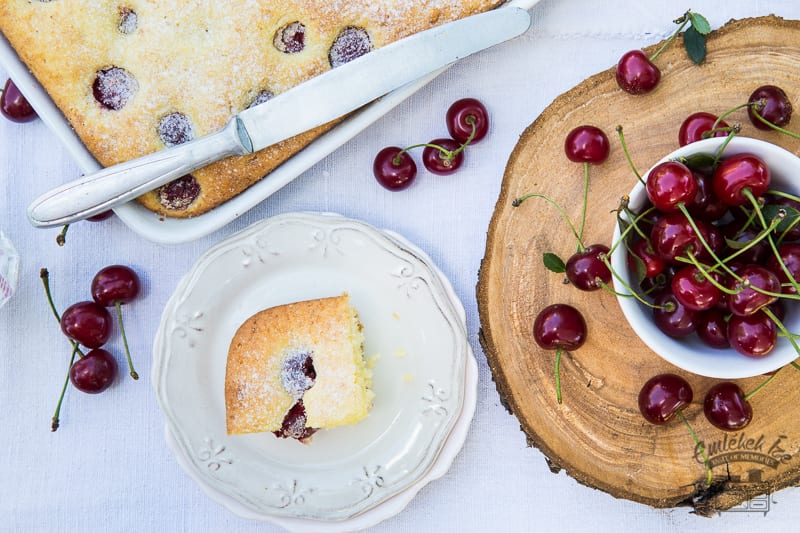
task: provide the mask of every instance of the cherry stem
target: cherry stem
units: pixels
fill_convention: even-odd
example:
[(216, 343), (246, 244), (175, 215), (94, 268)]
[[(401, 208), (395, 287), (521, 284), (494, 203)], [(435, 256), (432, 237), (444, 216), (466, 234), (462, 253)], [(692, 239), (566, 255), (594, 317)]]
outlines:
[(763, 108), (763, 104), (759, 105), (753, 105), (753, 114), (758, 120), (772, 129), (781, 133), (788, 135), (793, 138), (800, 139), (800, 135), (780, 127), (772, 123), (760, 115), (759, 111), (759, 107)]
[(139, 379), (138, 373), (134, 370), (133, 363), (131, 357), (123, 322), (121, 310), (121, 304), (119, 300), (115, 300), (115, 305), (116, 313), (121, 334), (131, 377), (135, 380)]
[(719, 258), (703, 236), (684, 204), (681, 201), (677, 206), (681, 212), (686, 218), (703, 247), (710, 255), (717, 265), (721, 266), (727, 273), (737, 279), (741, 279)]
[(567, 214), (559, 204), (544, 194), (536, 193), (529, 193), (518, 198), (512, 201), (512, 207), (519, 207), (526, 199), (534, 197), (541, 198), (548, 202), (555, 207), (563, 219), (567, 224), (578, 242), (578, 248), (582, 252), (585, 248), (582, 242), (581, 237), (578, 233)]
[(773, 372), (770, 376), (754, 389), (750, 392), (745, 395), (744, 398), (745, 401), (748, 401), (755, 395), (767, 386), (778, 374), (783, 367), (782, 367)]
[(713, 162), (712, 167), (715, 168), (717, 167), (720, 161), (724, 151), (727, 146), (736, 135), (737, 135), (737, 131), (733, 128), (728, 135), (722, 143), (718, 149)]
[(633, 297), (642, 304), (647, 307), (655, 309), (663, 308), (663, 306), (658, 306), (648, 301), (644, 298), (625, 281), (613, 268), (608, 258), (608, 254), (600, 254), (598, 257), (602, 260), (614, 277), (616, 281), (620, 283), (629, 293), (623, 293), (616, 291), (603, 282), (599, 285), (608, 292), (620, 297)]
[[(49, 271), (45, 268), (40, 268), (40, 277), (42, 281), (49, 306), (56, 319), (60, 324), (61, 318), (55, 307), (51, 292), (49, 281)], [(77, 351), (80, 357), (84, 357), (84, 353), (80, 350), (76, 341), (69, 339), (74, 351)]]
[(790, 364), (797, 370), (800, 371), (800, 363), (799, 365), (796, 361), (792, 361)]
[[(795, 340), (793, 335), (788, 331), (782, 321), (776, 316), (772, 310), (765, 306), (762, 310), (776, 325), (781, 332), (785, 335), (794, 349), (795, 349), (796, 353), (800, 354), (800, 347)], [(751, 396), (756, 392), (752, 392), (747, 396)]]
[(700, 440), (685, 416), (682, 409), (678, 409), (677, 413), (688, 430), (701, 454), (703, 458), (706, 471), (706, 485), (710, 486), (712, 482), (713, 478), (711, 466), (703, 444)]
[(64, 381), (57, 404), (51, 423), (51, 432), (55, 432), (59, 426), (59, 420), (62, 403), (66, 393), (66, 391), (69, 381), (70, 370), (74, 362), (75, 357), (79, 350), (78, 349), (77, 344), (74, 344), (68, 367), (67, 374)]
[(558, 404), (562, 404), (561, 382), (560, 377), (560, 364), (563, 350), (561, 346), (558, 346), (556, 353), (554, 367), (555, 382), (557, 402)]
[(730, 109), (719, 116), (712, 125), (712, 129), (716, 129), (720, 122), (721, 122), (728, 116), (740, 109), (747, 107), (751, 107), (753, 105), (749, 102), (747, 103), (738, 105)]
[(68, 224), (67, 224), (62, 227), (61, 232), (57, 235), (56, 239), (56, 243), (60, 246), (64, 246), (66, 242), (66, 235), (70, 225)]
[(623, 131), (623, 127), (619, 124), (616, 129), (625, 157), (630, 167), (640, 183), (644, 186), (645, 182), (633, 163), (624, 137)]
[(651, 56), (648, 58), (651, 62), (655, 60), (675, 39), (680, 32), (686, 25), (690, 20), (689, 15), (690, 11), (687, 11), (683, 16), (679, 18), (674, 21), (675, 23), (680, 25), (664, 44)]
[[(581, 214), (581, 221), (579, 234), (578, 238), (579, 242), (582, 242), (586, 220), (588, 199), (589, 175), (589, 163), (584, 161), (584, 173), (583, 202)], [(581, 250), (581, 246), (579, 244), (579, 251)]]
[[(782, 259), (779, 251), (770, 233), (767, 233), (767, 240), (774, 255), (790, 283), (798, 293), (794, 295), (788, 294), (777, 294), (778, 298), (782, 296), (791, 299), (800, 299), (800, 286), (794, 278)], [(762, 226), (767, 227), (765, 220), (758, 201), (753, 195), (751, 190), (744, 188), (743, 193), (747, 199), (751, 202)], [(761, 290), (756, 287), (752, 287), (755, 291), (774, 296), (774, 294), (767, 291)], [(781, 210), (776, 216), (776, 220), (780, 216), (781, 221), (785, 216), (785, 211)]]

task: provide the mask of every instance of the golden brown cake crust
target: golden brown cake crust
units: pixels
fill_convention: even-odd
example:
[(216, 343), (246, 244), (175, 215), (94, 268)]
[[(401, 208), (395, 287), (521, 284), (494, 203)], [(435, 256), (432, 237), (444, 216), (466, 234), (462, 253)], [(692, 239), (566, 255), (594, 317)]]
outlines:
[[(223, 127), (230, 116), (250, 105), (261, 91), (280, 93), (330, 68), (328, 52), (344, 28), (363, 28), (369, 36), (372, 47), (378, 47), (423, 29), (495, 7), (501, 0), (315, 0), (295, 1), (273, 0), (243, 0), (234, 2), (129, 0), (5, 0), (0, 3), (0, 29), (62, 111), (86, 146), (104, 166), (134, 158), (165, 147), (163, 135), (159, 135), (159, 122), (172, 113), (182, 113), (195, 137), (209, 134)], [(197, 171), (178, 185), (146, 194), (139, 200), (149, 209), (167, 216), (186, 217), (201, 214), (242, 192), (333, 125), (329, 124), (248, 156), (231, 158)], [(275, 43), (276, 33), (295, 21), (303, 24), (303, 49), (295, 53), (280, 51)], [(115, 87), (114, 110), (100, 104), (94, 95), (99, 72), (105, 71), (101, 89)]]
[[(367, 416), (372, 400), (370, 373), (366, 366), (361, 349), (362, 338), (358, 323), (347, 294), (339, 296), (299, 302), (269, 308), (249, 317), (236, 331), (229, 348), (225, 381), (225, 396), (228, 434), (274, 431), (280, 429), (285, 415), (301, 396), (304, 401), (308, 427), (325, 428), (357, 422)], [(281, 378), (286, 359), (299, 354), (310, 354), (316, 375), (310, 388), (298, 387), (294, 396)], [(301, 374), (292, 379), (304, 379)]]

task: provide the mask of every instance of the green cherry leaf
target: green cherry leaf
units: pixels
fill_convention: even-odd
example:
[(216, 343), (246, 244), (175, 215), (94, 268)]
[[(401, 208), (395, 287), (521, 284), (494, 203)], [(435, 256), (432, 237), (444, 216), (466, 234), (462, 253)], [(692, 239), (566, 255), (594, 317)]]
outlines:
[(702, 15), (698, 13), (690, 12), (689, 14), (691, 25), (699, 34), (703, 35), (707, 35), (711, 32), (711, 28), (709, 23), (707, 19)]
[(683, 33), (684, 45), (687, 53), (692, 61), (696, 64), (701, 64), (704, 60), (706, 56), (706, 37), (700, 33), (692, 25)]
[(555, 273), (562, 273), (566, 272), (566, 266), (562, 259), (558, 256), (556, 254), (547, 252), (543, 254), (543, 262), (545, 267), (549, 270)]
[(776, 232), (781, 233), (789, 229), (796, 227), (798, 223), (798, 218), (800, 218), (800, 211), (789, 206), (774, 204), (765, 204), (762, 209), (762, 213), (767, 220), (771, 220), (778, 215), (779, 210), (785, 213), (785, 219), (779, 223), (776, 228)]

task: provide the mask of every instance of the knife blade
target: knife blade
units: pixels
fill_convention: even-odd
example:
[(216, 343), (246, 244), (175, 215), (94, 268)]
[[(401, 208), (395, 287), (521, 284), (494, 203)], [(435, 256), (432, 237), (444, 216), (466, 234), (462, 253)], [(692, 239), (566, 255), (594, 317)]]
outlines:
[(204, 137), (106, 168), (53, 189), (36, 198), (28, 207), (28, 218), (35, 227), (50, 227), (66, 224), (89, 217), (131, 200), (192, 171), (228, 156), (248, 154), (338, 118), (393, 90), (460, 59), (524, 33), (530, 25), (530, 14), (521, 8), (506, 7), (462, 19), (423, 31), (377, 49), (311, 79), (261, 104), (240, 112), (231, 119), (223, 129)]

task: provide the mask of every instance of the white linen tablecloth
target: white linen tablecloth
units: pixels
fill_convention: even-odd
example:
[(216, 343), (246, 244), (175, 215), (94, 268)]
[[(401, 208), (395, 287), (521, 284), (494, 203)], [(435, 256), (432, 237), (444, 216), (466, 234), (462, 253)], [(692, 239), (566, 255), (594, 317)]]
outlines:
[[(612, 66), (624, 51), (658, 42), (674, 30), (671, 21), (689, 7), (705, 15), (715, 29), (732, 18), (773, 14), (800, 19), (800, 1), (698, 0), (687, 6), (655, 1), (544, 0), (532, 10), (533, 24), (525, 36), (462, 61), (309, 171), (229, 226), (197, 242), (173, 246), (156, 245), (136, 235), (116, 218), (102, 223), (75, 223), (62, 249), (55, 244), (56, 230), (39, 230), (29, 226), (24, 212), (31, 199), (56, 184), (81, 172), (41, 121), (19, 126), (0, 119), (0, 227), (15, 244), (22, 258), (19, 292), (0, 314), (0, 531), (278, 531), (275, 525), (241, 519), (207, 497), (178, 465), (164, 442), (164, 423), (150, 381), (151, 347), (162, 309), (179, 280), (204, 250), (235, 232), (266, 217), (295, 210), (332, 211), (401, 233), (428, 253), (453, 284), (466, 309), (469, 338), (478, 359), (480, 374), (477, 412), (465, 446), (446, 476), (424, 488), (403, 512), (375, 527), (374, 531), (631, 531), (664, 532), (754, 530), (791, 531), (800, 519), (800, 491), (793, 487), (772, 495), (769, 513), (730, 512), (708, 519), (695, 516), (686, 509), (658, 510), (582, 486), (564, 473), (552, 475), (541, 452), (528, 447), (517, 421), (501, 404), (477, 338), (479, 327), (475, 289), (486, 233), (507, 160), (520, 134), (552, 100), (590, 75)], [(144, 296), (124, 309), (128, 337), (141, 380), (128, 379), (121, 359), (121, 379), (104, 394), (92, 397), (70, 389), (63, 405), (61, 430), (50, 433), (50, 419), (64, 376), (69, 349), (49, 311), (39, 279), (39, 268), (49, 268), (55, 301), (61, 311), (74, 301), (90, 298), (89, 283), (97, 269), (114, 262), (131, 265), (142, 275)], [(371, 174), (372, 158), (384, 145), (422, 143), (445, 133), (444, 113), (451, 102), (463, 96), (478, 97), (488, 106), (493, 122), (490, 137), (468, 150), (465, 167), (452, 177), (436, 177), (422, 170), (412, 189), (396, 194), (379, 187)]]

